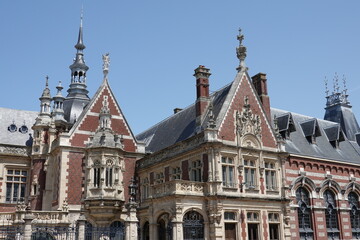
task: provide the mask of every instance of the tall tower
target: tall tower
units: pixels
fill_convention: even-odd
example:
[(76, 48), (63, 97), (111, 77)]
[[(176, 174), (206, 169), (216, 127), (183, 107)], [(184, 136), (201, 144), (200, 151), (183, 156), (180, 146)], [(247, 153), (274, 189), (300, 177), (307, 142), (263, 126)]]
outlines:
[(83, 41), (83, 18), (81, 13), (81, 18), (79, 31), (77, 44), (74, 46), (77, 51), (73, 64), (69, 66), (71, 73), (71, 82), (68, 90), (68, 94), (64, 101), (64, 118), (68, 121), (70, 125), (74, 124), (81, 113), (90, 100), (88, 96), (88, 92), (86, 82), (86, 73), (89, 68), (85, 63), (83, 51), (85, 48)]

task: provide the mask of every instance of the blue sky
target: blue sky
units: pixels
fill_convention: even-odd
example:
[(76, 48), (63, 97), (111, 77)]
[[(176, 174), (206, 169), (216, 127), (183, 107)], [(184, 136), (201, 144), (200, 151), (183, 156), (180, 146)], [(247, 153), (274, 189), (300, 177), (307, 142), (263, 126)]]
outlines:
[(50, 76), (50, 85), (53, 95), (57, 84), (61, 79), (66, 90), (70, 80), (70, 71), (68, 67), (75, 55), (74, 45), (77, 39), (81, 6), (84, 5), (84, 29), (85, 57), (88, 67), (88, 87), (91, 97), (102, 82), (102, 54), (109, 52), (111, 60), (109, 82), (134, 133), (139, 133), (172, 114), (174, 107), (184, 108), (195, 101), (195, 80), (192, 72), (199, 64), (211, 68), (210, 90), (214, 91), (229, 83), (234, 79), (238, 62), (235, 49), (238, 44), (236, 37), (240, 26), (243, 30), (248, 53), (246, 61), (251, 76), (261, 72), (267, 73), (271, 106), (323, 119), (325, 103), (324, 76), (328, 78), (330, 87), (335, 73), (346, 76), (350, 102), (356, 115), (360, 121), (360, 77), (358, 73), (360, 48), (360, 2), (356, 0), (340, 1), (324, 0), (284, 1), (186, 0), (181, 1), (169, 0), (125, 1), (121, 0), (91, 1), (64, 0), (60, 1), (39, 0), (29, 1), (0, 1), (0, 68), (1, 74), (0, 107), (39, 111), (38, 99), (44, 86), (46, 74)]

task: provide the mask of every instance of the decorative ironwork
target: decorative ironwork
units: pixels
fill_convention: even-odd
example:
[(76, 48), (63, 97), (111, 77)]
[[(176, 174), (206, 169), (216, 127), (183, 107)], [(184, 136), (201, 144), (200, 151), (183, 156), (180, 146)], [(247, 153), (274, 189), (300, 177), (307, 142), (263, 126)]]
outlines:
[(119, 221), (115, 221), (108, 227), (93, 227), (90, 223), (86, 222), (85, 227), (85, 240), (101, 239), (112, 240), (124, 240), (125, 238), (125, 227), (123, 223)]
[(74, 227), (62, 226), (64, 227), (52, 226), (43, 226), (39, 227), (36, 227), (32, 229), (32, 233), (31, 238), (33, 240), (60, 240), (64, 239), (69, 240), (76, 240), (78, 237), (78, 229)]
[(184, 240), (200, 240), (204, 239), (204, 221), (202, 215), (195, 211), (191, 211), (187, 213), (186, 213), (183, 219), (183, 232)]

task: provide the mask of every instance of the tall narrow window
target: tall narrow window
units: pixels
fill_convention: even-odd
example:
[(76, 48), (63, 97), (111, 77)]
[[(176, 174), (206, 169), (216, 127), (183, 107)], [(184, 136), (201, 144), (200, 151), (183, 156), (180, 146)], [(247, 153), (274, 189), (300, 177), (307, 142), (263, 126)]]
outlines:
[(201, 166), (201, 162), (200, 160), (196, 160), (191, 162), (190, 175), (190, 180), (193, 181), (201, 182), (202, 180), (202, 176), (201, 172), (202, 168)]
[(6, 202), (13, 202), (24, 201), (25, 197), (26, 186), (27, 178), (27, 171), (18, 169), (9, 169), (7, 170), (6, 181)]
[(245, 180), (245, 184), (248, 189), (255, 189), (257, 185), (256, 184), (256, 164), (254, 160), (244, 160)]
[(143, 200), (148, 198), (149, 194), (149, 181), (147, 177), (143, 180), (142, 185), (142, 198)]
[(110, 159), (109, 158), (106, 162), (105, 177), (105, 183), (106, 187), (112, 187), (113, 185), (113, 172), (114, 162)]
[(248, 234), (248, 240), (258, 240), (259, 238), (259, 214), (256, 212), (248, 212), (247, 215)]
[(360, 239), (360, 213), (359, 198), (357, 194), (353, 192), (350, 192), (348, 196), (349, 205), (351, 210), (350, 209), (350, 213), (352, 232), (352, 238), (355, 239)]
[(299, 227), (300, 239), (303, 239), (308, 240), (313, 239), (313, 232), (311, 218), (310, 200), (308, 191), (304, 188), (303, 187), (299, 187), (296, 192), (296, 198), (298, 205), (298, 221)]
[(95, 187), (99, 188), (100, 186), (100, 177), (101, 179), (100, 168), (98, 167), (96, 168), (94, 168), (93, 171), (93, 177), (94, 175), (93, 181), (94, 179), (93, 183), (94, 187)]
[(237, 224), (236, 217), (236, 213), (234, 212), (224, 212), (225, 236), (225, 240), (235, 240), (237, 239), (236, 228)]
[(280, 227), (280, 223), (279, 214), (277, 213), (270, 213), (268, 214), (269, 228), (269, 234), (270, 240), (278, 240), (280, 239), (280, 235), (279, 231)]
[(222, 168), (223, 186), (226, 187), (236, 187), (235, 179), (234, 174), (234, 168), (235, 170), (234, 163), (234, 159), (230, 157), (222, 157)]
[(275, 163), (271, 162), (265, 162), (265, 171), (266, 185), (266, 189), (270, 191), (273, 191), (278, 189), (277, 186), (276, 167)]
[(339, 232), (338, 221), (336, 203), (335, 196), (333, 192), (327, 189), (324, 193), (324, 199), (326, 208), (325, 212), (327, 229), (328, 239), (339, 239), (340, 235)]

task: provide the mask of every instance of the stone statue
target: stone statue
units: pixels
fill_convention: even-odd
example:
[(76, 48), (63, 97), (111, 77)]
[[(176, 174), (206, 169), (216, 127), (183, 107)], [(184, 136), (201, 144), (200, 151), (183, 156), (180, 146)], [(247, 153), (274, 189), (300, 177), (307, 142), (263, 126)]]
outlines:
[(110, 60), (109, 53), (104, 54), (106, 55), (102, 55), (103, 63), (103, 71), (105, 76), (106, 76), (109, 70)]

